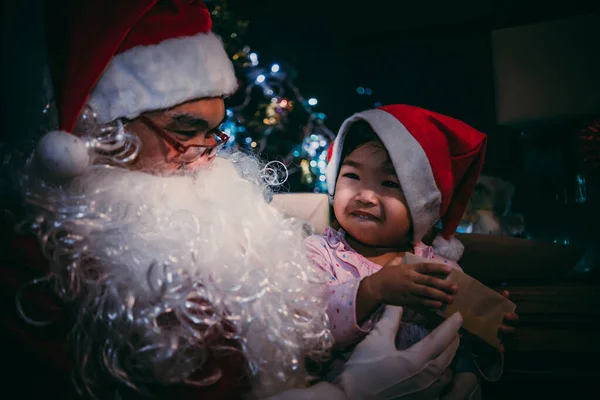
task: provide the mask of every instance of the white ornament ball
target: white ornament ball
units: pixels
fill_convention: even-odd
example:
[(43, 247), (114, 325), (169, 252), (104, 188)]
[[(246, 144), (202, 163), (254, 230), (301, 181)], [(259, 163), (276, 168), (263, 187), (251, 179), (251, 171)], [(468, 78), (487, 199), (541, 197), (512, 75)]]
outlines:
[(36, 151), (36, 159), (45, 170), (45, 172), (57, 178), (66, 179), (75, 177), (83, 173), (89, 164), (90, 158), (86, 144), (83, 140), (74, 135), (64, 131), (51, 131), (42, 137), (38, 144)]
[(442, 235), (437, 235), (432, 244), (435, 253), (452, 261), (458, 262), (462, 258), (464, 251), (464, 247), (463, 243), (458, 240), (455, 236), (451, 236), (449, 239), (445, 239)]

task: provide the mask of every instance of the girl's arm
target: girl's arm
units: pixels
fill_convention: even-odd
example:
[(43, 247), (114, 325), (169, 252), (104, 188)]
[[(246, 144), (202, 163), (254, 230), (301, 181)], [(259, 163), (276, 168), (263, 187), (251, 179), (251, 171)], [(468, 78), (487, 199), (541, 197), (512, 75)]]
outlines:
[(336, 342), (336, 347), (343, 347), (357, 342), (369, 333), (373, 327), (380, 314), (376, 307), (372, 307), (369, 314), (368, 307), (363, 307), (365, 300), (359, 298), (359, 289), (366, 278), (355, 278), (341, 282), (338, 278), (339, 274), (345, 273), (332, 259), (329, 253), (327, 244), (321, 236), (312, 236), (307, 238), (305, 244), (308, 258), (312, 265), (323, 270), (329, 274), (327, 287), (323, 289), (328, 299), (327, 311), (330, 321), (329, 326)]

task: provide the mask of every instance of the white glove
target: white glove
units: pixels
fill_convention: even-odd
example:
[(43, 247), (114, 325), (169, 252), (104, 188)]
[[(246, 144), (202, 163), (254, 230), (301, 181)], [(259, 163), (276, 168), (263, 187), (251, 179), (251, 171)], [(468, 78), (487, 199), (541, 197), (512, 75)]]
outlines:
[(401, 307), (387, 306), (381, 319), (370, 333), (356, 348), (346, 364), (343, 372), (338, 379), (338, 383), (343, 389), (348, 399), (429, 399), (437, 399), (448, 384), (451, 376), (447, 370), (459, 346), (459, 338), (458, 331), (461, 327), (463, 320), (460, 314), (456, 313), (446, 320), (420, 342), (405, 350), (396, 350), (395, 339), (398, 332), (403, 311)]
[(453, 375), (453, 377), (451, 386), (448, 392), (442, 396), (441, 400), (481, 400), (481, 389), (479, 384), (479, 380), (476, 374), (472, 372), (464, 372)]
[(320, 382), (308, 388), (302, 388), (292, 389), (264, 399), (265, 400), (346, 400), (347, 398), (343, 391), (338, 387), (332, 384), (325, 382)]
[(371, 332), (355, 349), (338, 380), (337, 386), (323, 382), (308, 388), (292, 389), (268, 398), (267, 400), (318, 400), (322, 399), (333, 400), (401, 399), (409, 400), (424, 399), (428, 400), (437, 399), (450, 382), (451, 374), (448, 368), (459, 346), (458, 331), (462, 325), (463, 319), (459, 313), (454, 314), (418, 343), (406, 350), (396, 350), (395, 341), (403, 311), (401, 307), (386, 306), (384, 314)]

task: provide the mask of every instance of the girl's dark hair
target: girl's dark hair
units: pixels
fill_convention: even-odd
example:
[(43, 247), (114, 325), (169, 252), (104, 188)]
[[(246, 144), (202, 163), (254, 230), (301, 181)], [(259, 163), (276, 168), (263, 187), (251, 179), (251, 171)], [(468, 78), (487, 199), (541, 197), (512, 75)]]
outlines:
[(340, 159), (342, 163), (348, 155), (358, 148), (367, 143), (373, 143), (379, 146), (383, 147), (381, 141), (369, 123), (363, 120), (359, 120), (351, 125), (346, 135), (344, 142)]

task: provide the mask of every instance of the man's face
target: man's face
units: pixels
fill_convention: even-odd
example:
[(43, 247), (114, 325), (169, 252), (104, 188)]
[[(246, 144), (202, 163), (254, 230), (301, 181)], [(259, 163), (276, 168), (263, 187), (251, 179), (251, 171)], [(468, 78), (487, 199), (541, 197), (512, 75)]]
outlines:
[[(204, 98), (185, 103), (166, 110), (150, 112), (144, 114), (154, 125), (163, 130), (171, 137), (185, 146), (192, 145), (203, 145), (208, 146), (216, 144), (215, 132), (225, 117), (225, 106), (222, 98)], [(138, 117), (127, 124), (126, 130), (139, 136), (142, 142), (142, 148), (136, 162), (132, 167), (138, 170), (150, 170), (167, 171), (179, 169), (193, 169), (209, 163), (212, 159), (204, 156), (193, 162), (183, 164), (179, 159), (180, 153), (171, 146)]]

